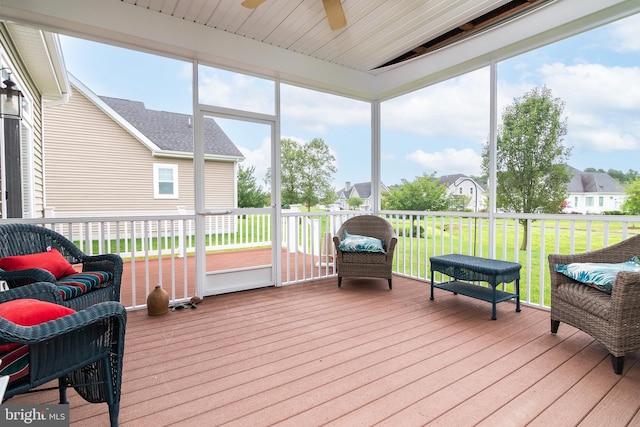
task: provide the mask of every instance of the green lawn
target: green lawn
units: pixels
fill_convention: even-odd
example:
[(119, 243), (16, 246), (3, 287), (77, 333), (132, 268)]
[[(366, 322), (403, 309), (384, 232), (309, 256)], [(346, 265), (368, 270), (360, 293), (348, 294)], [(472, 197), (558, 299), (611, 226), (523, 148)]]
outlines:
[[(535, 221), (530, 223), (529, 252), (518, 249), (524, 236), (523, 227), (514, 220), (496, 219), (496, 249), (495, 258), (522, 263), (521, 294), (523, 300), (538, 304), (540, 300), (540, 283), (544, 283), (544, 304), (548, 306), (550, 302), (547, 256), (551, 253), (577, 253), (604, 247), (607, 235), (606, 246), (624, 240), (623, 223), (607, 223), (595, 217), (585, 217), (585, 220)], [(398, 232), (398, 243), (394, 260), (394, 271), (426, 280), (430, 279), (428, 260), (430, 256), (451, 253), (461, 253), (489, 257), (489, 227), (487, 219), (475, 218), (461, 218), (445, 216), (421, 215), (412, 217), (416, 220), (412, 228), (408, 219), (390, 218), (391, 223)], [(256, 247), (269, 239), (272, 233), (268, 218), (242, 216), (237, 218), (237, 225), (232, 232), (216, 233), (207, 228), (206, 247), (228, 248), (235, 245), (244, 246), (257, 242)], [(130, 252), (132, 243), (138, 256), (147, 253), (152, 256), (158, 252), (158, 245), (161, 249), (178, 248), (178, 236), (160, 240), (156, 238), (128, 240), (104, 240), (101, 247), (97, 240), (93, 241), (93, 251), (84, 251), (93, 253), (110, 252)], [(306, 251), (310, 253), (312, 248), (308, 225), (310, 219), (316, 221), (320, 228), (322, 236), (331, 231), (332, 218), (328, 215), (286, 218), (298, 222), (298, 242), (301, 246), (306, 241)], [(186, 247), (193, 247), (195, 243), (193, 236), (187, 236)], [(639, 228), (630, 226), (627, 235), (639, 234)], [(419, 236), (415, 232), (416, 227), (422, 231)], [(285, 224), (284, 233), (289, 231)]]
[[(495, 258), (518, 262), (523, 265), (521, 277), (521, 297), (533, 303), (540, 304), (540, 283), (545, 283), (544, 305), (550, 304), (548, 255), (552, 253), (572, 253), (571, 243), (573, 240), (573, 252), (578, 253), (587, 251), (587, 240), (591, 242), (589, 250), (599, 249), (605, 246), (605, 235), (607, 235), (607, 246), (624, 239), (622, 224), (618, 223), (607, 225), (601, 221), (587, 220), (573, 222), (573, 234), (571, 221), (567, 220), (555, 221), (535, 221), (531, 223), (528, 244), (530, 248), (530, 256), (519, 248), (524, 236), (523, 227), (513, 220), (498, 219), (496, 227), (496, 249)], [(413, 228), (406, 223), (404, 236), (399, 234), (394, 270), (429, 280), (428, 261), (429, 256), (451, 253), (463, 253), (473, 255), (474, 227), (474, 219), (463, 218), (461, 224), (455, 217), (452, 223), (449, 218), (427, 216), (422, 218), (420, 225), (425, 229), (422, 237), (411, 236), (408, 231)], [(489, 251), (489, 234), (488, 219), (477, 219), (476, 255), (488, 257)], [(637, 234), (640, 230), (630, 227), (628, 234)], [(529, 298), (525, 297), (529, 288)], [(512, 290), (512, 284), (507, 289)], [(541, 273), (544, 277), (541, 282)]]

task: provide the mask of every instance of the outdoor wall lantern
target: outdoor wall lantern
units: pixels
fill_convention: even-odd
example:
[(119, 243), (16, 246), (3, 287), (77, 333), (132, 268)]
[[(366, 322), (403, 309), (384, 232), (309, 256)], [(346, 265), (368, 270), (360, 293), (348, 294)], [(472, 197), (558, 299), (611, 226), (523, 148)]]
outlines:
[(0, 88), (0, 117), (7, 118), (18, 119), (22, 119), (22, 112), (23, 94), (20, 90), (15, 89), (16, 83), (11, 80), (11, 70), (7, 68), (2, 68), (0, 71), (1, 72), (6, 70), (7, 77), (3, 82), (4, 86)]

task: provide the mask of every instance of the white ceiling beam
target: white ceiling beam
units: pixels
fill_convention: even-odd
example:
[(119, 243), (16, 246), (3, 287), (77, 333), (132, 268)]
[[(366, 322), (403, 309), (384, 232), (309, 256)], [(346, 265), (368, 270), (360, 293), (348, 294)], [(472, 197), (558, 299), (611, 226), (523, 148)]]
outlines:
[(27, 24), (36, 24), (49, 31), (111, 43), (119, 46), (145, 50), (187, 60), (193, 58), (216, 65), (265, 77), (278, 78), (285, 82), (361, 99), (369, 99), (374, 92), (375, 76), (229, 33), (159, 13), (150, 14), (148, 10), (121, 2), (98, 0), (67, 0), (61, 1), (39, 0), (1, 0), (0, 5), (0, 17)]

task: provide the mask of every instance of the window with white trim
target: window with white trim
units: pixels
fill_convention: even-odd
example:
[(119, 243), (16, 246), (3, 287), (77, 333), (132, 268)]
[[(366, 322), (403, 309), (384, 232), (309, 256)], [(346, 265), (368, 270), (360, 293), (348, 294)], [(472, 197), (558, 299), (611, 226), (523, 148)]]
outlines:
[(178, 165), (172, 164), (154, 164), (154, 168), (153, 172), (154, 176), (154, 198), (167, 198), (176, 199), (179, 197), (178, 192)]

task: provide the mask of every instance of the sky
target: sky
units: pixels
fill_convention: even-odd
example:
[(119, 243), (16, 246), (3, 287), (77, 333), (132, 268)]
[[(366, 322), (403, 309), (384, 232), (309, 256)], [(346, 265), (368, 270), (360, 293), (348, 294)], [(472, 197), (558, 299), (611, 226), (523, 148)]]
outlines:
[[(568, 131), (563, 143), (571, 148), (570, 165), (581, 170), (590, 167), (626, 171), (640, 168), (640, 14), (498, 63), (498, 112), (535, 87), (547, 86), (555, 97), (563, 101)], [(381, 104), (382, 180), (386, 185), (400, 184), (403, 179), (410, 181), (423, 174), (439, 176), (452, 174), (481, 175), (481, 150), (489, 135), (489, 68), (483, 68), (436, 85), (385, 102)], [(96, 94), (144, 102), (148, 109), (192, 114), (191, 63), (68, 37), (60, 36), (66, 69)], [(333, 180), (337, 191), (347, 183), (370, 182), (370, 107), (368, 103), (287, 85), (281, 87), (281, 136), (304, 143), (319, 137), (327, 143), (336, 158), (337, 172)], [(200, 90), (201, 102), (273, 114), (272, 82), (201, 66)], [(267, 126), (216, 119), (245, 157), (244, 166), (255, 166), (257, 179), (261, 180), (270, 163), (269, 130)]]

